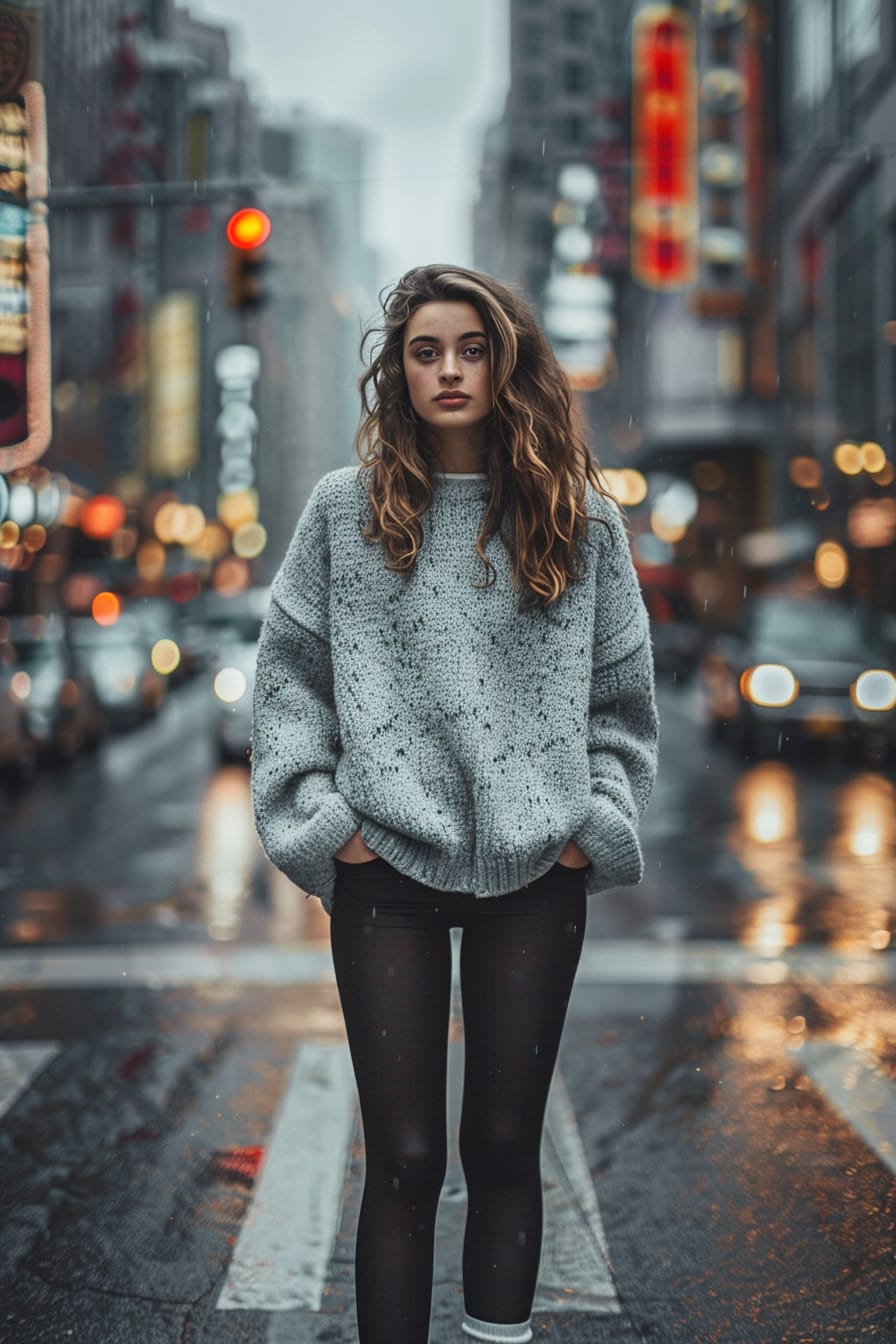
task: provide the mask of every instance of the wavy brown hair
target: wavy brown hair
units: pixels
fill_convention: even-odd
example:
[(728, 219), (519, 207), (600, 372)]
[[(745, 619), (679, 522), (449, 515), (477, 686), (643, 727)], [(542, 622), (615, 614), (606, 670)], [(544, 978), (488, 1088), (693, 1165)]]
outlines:
[(602, 495), (609, 495), (575, 417), (569, 384), (528, 302), (513, 289), (486, 274), (456, 266), (434, 264), (411, 269), (381, 301), (384, 317), (369, 324), (360, 342), (363, 361), (370, 343), (373, 357), (359, 383), (363, 413), (354, 448), (368, 474), (368, 491), (374, 516), (361, 530), (366, 541), (383, 543), (387, 567), (409, 579), (422, 543), (421, 517), (431, 505), (433, 494), (430, 472), (436, 464), (433, 444), (411, 406), (403, 365), (404, 328), (415, 309), (432, 301), (467, 301), (477, 309), (488, 338), (493, 405), (486, 436), (490, 498), (475, 548), (486, 569), (485, 588), (497, 575), (483, 548), (496, 531), (508, 551), (521, 608), (551, 605), (584, 570), (579, 544), (587, 537), (586, 480)]

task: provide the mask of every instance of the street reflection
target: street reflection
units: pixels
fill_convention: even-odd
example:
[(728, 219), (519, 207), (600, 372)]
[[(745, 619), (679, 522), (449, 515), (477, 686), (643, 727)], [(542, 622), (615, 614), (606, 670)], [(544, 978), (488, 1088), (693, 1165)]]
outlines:
[(843, 951), (884, 951), (891, 943), (896, 903), (896, 793), (890, 781), (876, 774), (868, 773), (851, 778), (837, 793), (834, 800), (839, 824), (827, 847), (827, 858), (832, 881), (840, 897), (832, 913), (831, 942), (836, 949)]
[[(835, 952), (865, 955), (887, 949), (892, 941), (896, 903), (896, 791), (889, 779), (868, 771), (832, 785), (825, 799), (833, 824), (827, 827), (820, 855), (807, 853), (806, 828), (810, 818), (801, 814), (800, 781), (788, 764), (767, 760), (744, 772), (734, 791), (736, 817), (728, 835), (729, 848), (760, 888), (758, 898), (740, 917), (738, 940), (764, 957), (774, 958), (802, 942), (823, 943)], [(829, 818), (812, 817), (813, 828)]]
[(740, 777), (733, 793), (737, 817), (729, 836), (729, 846), (764, 894), (746, 913), (739, 935), (741, 943), (764, 956), (775, 957), (802, 940), (803, 928), (799, 920), (803, 849), (799, 834), (797, 791), (793, 771), (783, 762), (770, 761), (759, 763)]
[(239, 937), (244, 909), (250, 893), (252, 869), (257, 851), (257, 843), (252, 822), (249, 781), (245, 771), (236, 766), (218, 770), (210, 780), (201, 802), (197, 832), (196, 873), (203, 904), (203, 919), (209, 933), (215, 940), (228, 941)]
[[(327, 942), (329, 918), (319, 902), (311, 901), (261, 854), (254, 827), (249, 773), (242, 765), (221, 767), (209, 779), (199, 805), (194, 872), (198, 899), (203, 924), (212, 938), (223, 942), (258, 935), (276, 947), (292, 942)], [(256, 875), (261, 872), (261, 901), (251, 899), (258, 890)]]

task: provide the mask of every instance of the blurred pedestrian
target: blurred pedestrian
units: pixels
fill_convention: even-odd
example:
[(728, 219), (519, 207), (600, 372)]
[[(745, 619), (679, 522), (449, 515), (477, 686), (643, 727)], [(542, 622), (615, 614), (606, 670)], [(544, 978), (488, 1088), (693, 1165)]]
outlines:
[(459, 1144), (469, 1198), (463, 1252), (464, 1332), (480, 1340), (527, 1342), (542, 1242), (541, 1138), (548, 1092), (585, 931), (587, 895), (641, 880), (643, 865), (636, 825), (654, 784), (658, 730), (648, 623), (621, 518), (576, 423), (568, 384), (529, 306), (515, 291), (483, 273), (432, 264), (407, 272), (385, 299), (383, 320), (364, 334), (372, 356), (361, 382), (363, 417), (355, 445), (360, 464), (328, 472), (315, 486), (276, 578), (258, 650), (252, 757), (253, 798), (258, 831), (270, 860), (329, 911), (332, 955), (359, 1094), (367, 1171), (356, 1242), (355, 1283), (360, 1344), (426, 1344), (431, 1306), (435, 1218), (446, 1165), (446, 1070), (451, 991), (451, 927), (459, 927), (465, 1068)]

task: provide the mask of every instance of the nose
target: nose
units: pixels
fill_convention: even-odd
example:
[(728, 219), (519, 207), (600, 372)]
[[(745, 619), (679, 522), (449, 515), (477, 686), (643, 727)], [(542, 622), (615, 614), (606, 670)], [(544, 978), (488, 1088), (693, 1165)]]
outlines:
[(462, 375), (460, 367), (455, 354), (449, 351), (445, 355), (440, 370), (440, 377), (442, 381), (450, 383), (456, 382)]

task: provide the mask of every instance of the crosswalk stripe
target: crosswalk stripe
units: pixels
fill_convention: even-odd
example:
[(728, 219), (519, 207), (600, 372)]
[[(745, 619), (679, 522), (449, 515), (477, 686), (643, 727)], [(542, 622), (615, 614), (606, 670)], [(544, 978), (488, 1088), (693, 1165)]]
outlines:
[(40, 1071), (59, 1053), (60, 1047), (56, 1042), (21, 1042), (0, 1046), (0, 1119), (6, 1114)]
[(595, 1190), (577, 1123), (562, 1075), (556, 1070), (550, 1089), (542, 1147), (545, 1230), (534, 1311), (569, 1311), (616, 1314), (621, 1310), (610, 1267), (608, 1248)]
[(833, 1105), (846, 1119), (892, 1173), (896, 1176), (896, 1085), (882, 1071), (877, 1061), (866, 1056), (853, 1047), (830, 1042), (806, 1040), (796, 1056), (800, 1066)]
[(304, 1042), (297, 1052), (292, 1072), (276, 1118), (254, 1198), (241, 1229), (225, 1282), (217, 1302), (217, 1308), (286, 1311), (301, 1308), (319, 1312), (341, 1211), (343, 1187), (356, 1110), (354, 1082), (347, 1046)]
[[(329, 945), (301, 945), (290, 949), (266, 945), (149, 947), (139, 944), (86, 949), (0, 952), (0, 989), (141, 986), (156, 989), (212, 983), (278, 985), (332, 983), (333, 977)], [(813, 946), (791, 948), (775, 956), (764, 956), (733, 941), (681, 941), (632, 938), (594, 941), (585, 943), (577, 975), (577, 984), (680, 984), (728, 981), (764, 984), (783, 983), (795, 975), (827, 983), (893, 984), (896, 979), (896, 958), (883, 953), (843, 953)]]

